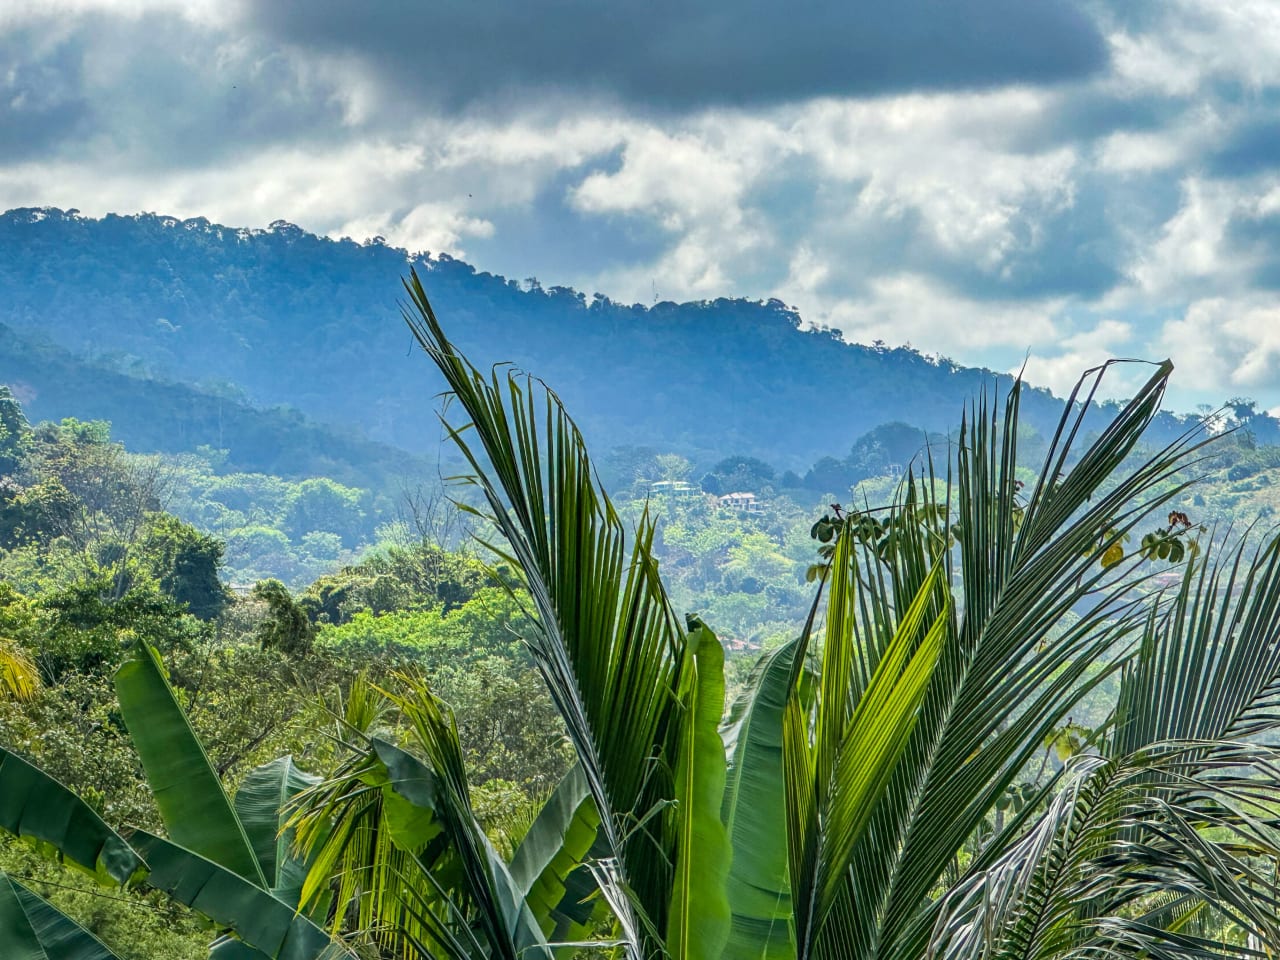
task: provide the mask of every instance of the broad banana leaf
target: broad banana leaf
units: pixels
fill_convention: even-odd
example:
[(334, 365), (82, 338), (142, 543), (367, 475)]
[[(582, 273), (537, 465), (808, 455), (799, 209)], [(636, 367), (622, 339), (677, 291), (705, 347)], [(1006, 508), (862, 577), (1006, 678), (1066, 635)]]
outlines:
[(175, 697), (157, 653), (147, 645), (139, 644), (133, 657), (117, 669), (115, 683), (122, 712), (168, 834), (175, 843), (230, 870), (264, 890), (269, 887), (247, 835), (210, 762)]
[(725, 708), (724, 649), (714, 634), (700, 622), (691, 619), (686, 651), (688, 662), (681, 674), (683, 680), (680, 749), (676, 767), (675, 844), (676, 866), (666, 941), (669, 954), (675, 960), (718, 960), (728, 937), (731, 915), (726, 886), (732, 851), (720, 814), (726, 784), (726, 756), (718, 728)]
[(289, 803), (297, 794), (319, 782), (320, 778), (302, 771), (295, 765), (291, 756), (283, 756), (260, 766), (247, 775), (238, 789), (234, 801), (234, 808), (248, 836), (262, 871), (273, 892), (288, 903), (298, 903), (306, 873), (306, 866), (292, 853), (293, 831), (283, 829), (288, 816), (286, 810)]
[(19, 836), (31, 837), (51, 845), (65, 858), (102, 877), (108, 877), (120, 884), (126, 884), (144, 865), (137, 853), (82, 800), (63, 785), (17, 755), (0, 747), (0, 828)]
[(733, 919), (723, 955), (724, 960), (787, 960), (795, 955), (790, 929), (792, 905), (788, 877), (786, 835), (778, 826), (786, 820), (783, 780), (782, 726), (798, 641), (793, 641), (763, 656), (755, 667), (746, 689), (736, 702), (721, 732), (730, 761), (721, 815), (733, 846), (727, 889)]
[(17, 881), (0, 872), (0, 956), (7, 960), (120, 960), (119, 956), (87, 930)]
[(148, 883), (220, 924), (230, 928), (246, 944), (275, 960), (319, 960), (350, 955), (339, 945), (334, 943), (326, 932), (290, 905), (223, 866), (163, 838), (138, 830), (131, 838), (151, 867)]
[(512, 858), (510, 871), (518, 892), (536, 918), (545, 935), (557, 941), (582, 938), (588, 933), (587, 925), (602, 900), (589, 899), (596, 885), (584, 862), (595, 853), (606, 853), (597, 844), (599, 818), (582, 768), (576, 764), (564, 777), (542, 807)]

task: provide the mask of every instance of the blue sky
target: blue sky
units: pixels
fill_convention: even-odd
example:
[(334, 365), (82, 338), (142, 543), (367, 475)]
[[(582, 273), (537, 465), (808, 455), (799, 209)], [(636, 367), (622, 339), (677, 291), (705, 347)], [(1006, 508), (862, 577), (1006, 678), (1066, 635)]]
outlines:
[(0, 207), (55, 205), (90, 213), (152, 211), (260, 227), (279, 217), (331, 236), (382, 236), (402, 246), (464, 257), (483, 269), (627, 300), (778, 297), (856, 341), (885, 341), (1005, 370), (1027, 364), (1031, 379), (1064, 390), (1083, 368), (1108, 356), (1173, 357), (1178, 407), (1247, 395), (1280, 407), (1280, 4), (1272, 0), (900, 0), (896, 2), (673, 2), (410, 0), (6, 0), (0, 10)]

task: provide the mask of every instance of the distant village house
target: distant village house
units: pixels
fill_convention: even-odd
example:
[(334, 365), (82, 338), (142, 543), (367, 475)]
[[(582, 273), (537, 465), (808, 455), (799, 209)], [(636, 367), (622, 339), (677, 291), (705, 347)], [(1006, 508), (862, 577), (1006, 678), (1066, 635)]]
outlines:
[(737, 512), (744, 512), (750, 514), (764, 514), (764, 503), (758, 499), (753, 492), (739, 491), (726, 494), (718, 498), (717, 502), (719, 507)]

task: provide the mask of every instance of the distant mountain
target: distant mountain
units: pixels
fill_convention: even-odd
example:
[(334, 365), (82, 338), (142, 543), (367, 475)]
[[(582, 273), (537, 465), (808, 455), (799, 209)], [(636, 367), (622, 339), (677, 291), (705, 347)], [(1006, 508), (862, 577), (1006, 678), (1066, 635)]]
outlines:
[(11, 387), (31, 420), (74, 418), (111, 420), (113, 437), (137, 452), (183, 453), (203, 446), (226, 453), (221, 466), (227, 472), (265, 473), (288, 478), (327, 477), (349, 485), (393, 490), (402, 480), (420, 480), (436, 474), (433, 465), (400, 449), (365, 439), (358, 431), (341, 430), (314, 422), (291, 408), (257, 409), (231, 396), (216, 395), (182, 384), (135, 376), (82, 361), (63, 348), (32, 338), (25, 338), (0, 323), (0, 383)]
[[(362, 244), (321, 238), (282, 221), (257, 231), (150, 214), (89, 219), (69, 210), (24, 208), (0, 215), (0, 320), (19, 335), (37, 334), (102, 368), (232, 393), (257, 406), (287, 404), (310, 416), (417, 452), (436, 447), (440, 434), (432, 408), (441, 383), (412, 343), (398, 309), (401, 278), (416, 266), (446, 330), (481, 364), (508, 360), (542, 377), (558, 390), (595, 446), (650, 445), (696, 455), (749, 454), (782, 466), (805, 467), (824, 454), (846, 455), (857, 438), (878, 424), (900, 420), (931, 431), (953, 427), (964, 399), (1003, 376), (928, 358), (915, 351), (844, 343), (835, 333), (802, 329), (799, 314), (779, 301), (722, 300), (643, 307), (484, 273), (447, 255), (413, 255), (375, 240)], [(1023, 404), (1029, 422), (1047, 430), (1061, 409), (1047, 391), (1033, 390)]]

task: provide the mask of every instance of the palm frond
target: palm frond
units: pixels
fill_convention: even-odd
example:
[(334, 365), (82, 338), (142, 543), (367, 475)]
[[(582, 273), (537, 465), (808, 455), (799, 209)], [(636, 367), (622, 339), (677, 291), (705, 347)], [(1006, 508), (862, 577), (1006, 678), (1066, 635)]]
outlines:
[(1182, 917), (1194, 911), (1219, 917), (1219, 928), (1233, 926), (1277, 943), (1277, 900), (1246, 855), (1250, 852), (1274, 855), (1273, 830), (1253, 816), (1220, 815), (1229, 809), (1258, 808), (1259, 782), (1246, 774), (1251, 760), (1270, 765), (1273, 758), (1241, 745), (1220, 744), (1217, 763), (1202, 765), (1203, 744), (1162, 743), (1123, 758), (1086, 757), (1074, 759), (1072, 774), (1033, 829), (988, 869), (974, 873), (948, 894), (936, 925), (929, 955), (944, 960), (1057, 960), (1093, 956), (1142, 957), (1233, 956), (1237, 946), (1219, 937), (1193, 936), (1164, 913), (1174, 904)]
[(1052, 439), (1039, 477), (1024, 501), (1017, 456), (1020, 387), (1010, 391), (1001, 414), (983, 397), (968, 411), (945, 479), (929, 470), (909, 478), (891, 520), (891, 549), (866, 550), (862, 623), (871, 650), (882, 649), (898, 610), (905, 610), (936, 559), (939, 541), (956, 543), (943, 559), (962, 599), (907, 748), (857, 845), (848, 900), (847, 957), (914, 960), (926, 950), (936, 908), (933, 893), (961, 850), (1049, 733), (1105, 674), (1120, 667), (1128, 642), (1141, 628), (1146, 607), (1127, 565), (1103, 569), (1097, 552), (1121, 540), (1190, 481), (1178, 478), (1202, 441), (1194, 432), (1143, 460), (1130, 457), (1157, 410), (1172, 366), (1165, 363), (1097, 438), (1075, 452), (1102, 370), (1093, 371), (1076, 390)]
[(602, 844), (615, 865), (598, 872), (620, 884), (607, 899), (617, 909), (643, 914), (618, 920), (642, 938), (628, 946), (637, 957), (660, 953), (671, 907), (679, 817), (701, 815), (687, 807), (673, 817), (668, 814), (677, 796), (674, 778), (683, 741), (681, 692), (689, 641), (671, 606), (652, 557), (654, 526), (647, 514), (641, 518), (628, 550), (623, 524), (593, 473), (582, 437), (554, 394), (535, 380), (495, 368), (487, 378), (472, 366), (445, 337), (416, 274), (406, 284), (415, 313), (405, 317), (420, 344), (439, 368), (470, 422), (445, 428), (472, 468), (466, 480), (479, 488), (488, 507), (490, 524), (505, 543), (494, 546), (520, 570), (536, 614), (536, 629), (526, 640), (574, 744), (600, 818)]
[(43, 686), (38, 666), (26, 652), (15, 643), (0, 639), (0, 691), (10, 699), (22, 702), (34, 699)]
[(1139, 655), (1125, 671), (1110, 752), (1121, 756), (1162, 740), (1214, 740), (1257, 737), (1280, 725), (1280, 538), (1272, 536), (1259, 548), (1250, 550), (1247, 536), (1218, 559), (1210, 554), (1193, 563), (1173, 603), (1162, 616), (1149, 618)]

